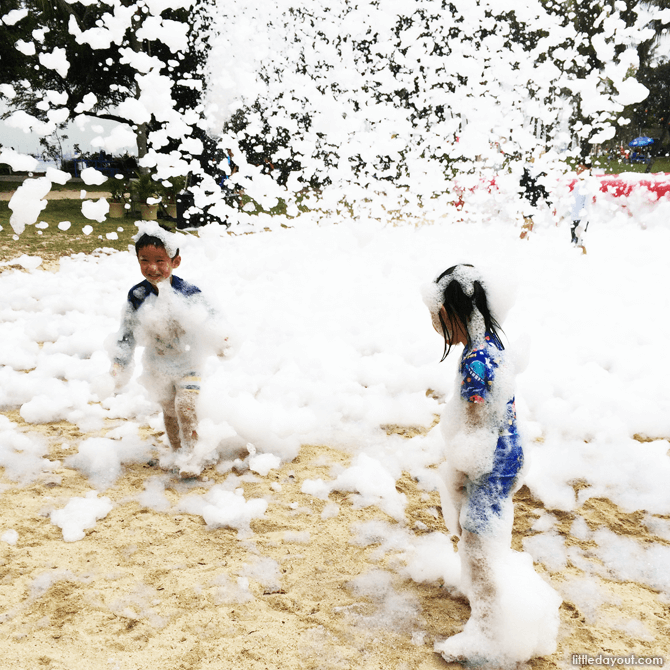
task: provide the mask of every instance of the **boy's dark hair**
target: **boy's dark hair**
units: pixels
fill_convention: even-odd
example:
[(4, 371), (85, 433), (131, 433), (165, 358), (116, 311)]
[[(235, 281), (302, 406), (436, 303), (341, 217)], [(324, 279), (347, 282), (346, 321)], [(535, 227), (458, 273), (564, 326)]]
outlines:
[[(467, 345), (471, 345), (471, 336), (467, 325), (475, 307), (484, 317), (485, 330), (489, 332), (494, 342), (499, 348), (504, 349), (498, 333), (502, 329), (490, 310), (485, 289), (479, 280), (474, 279), (472, 296), (467, 295), (458, 279), (455, 277), (442, 288), (441, 305), (445, 308), (449, 329), (443, 319), (441, 311), (438, 313), (445, 343), (444, 352), (440, 362), (444, 361), (449, 354), (452, 346), (447, 340), (447, 330), (452, 333), (456, 330), (455, 325), (460, 322), (466, 331), (468, 340)], [(457, 267), (475, 267), (470, 264), (459, 264), (451, 267), (438, 276), (434, 283), (439, 285), (445, 277), (453, 274)]]
[[(159, 238), (155, 236), (149, 235), (145, 233), (137, 240), (135, 244), (135, 250), (137, 255), (140, 250), (146, 247), (151, 246), (165, 249), (165, 245), (163, 241)], [(176, 252), (172, 258), (176, 257), (179, 253), (179, 249), (177, 249)]]

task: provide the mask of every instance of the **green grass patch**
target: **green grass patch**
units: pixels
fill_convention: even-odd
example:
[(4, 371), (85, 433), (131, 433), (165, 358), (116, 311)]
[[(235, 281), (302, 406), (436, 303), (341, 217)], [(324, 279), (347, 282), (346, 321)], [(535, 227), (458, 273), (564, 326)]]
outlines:
[[(0, 261), (6, 261), (25, 254), (42, 257), (44, 261), (55, 262), (61, 257), (79, 253), (90, 253), (102, 247), (125, 250), (133, 243), (131, 238), (137, 231), (135, 216), (121, 219), (108, 219), (101, 223), (87, 219), (81, 212), (81, 200), (66, 200), (50, 200), (38, 219), (38, 225), (48, 224), (46, 228), (35, 225), (27, 226), (23, 233), (15, 241), (14, 232), (9, 223), (11, 213), (6, 202), (0, 202)], [(59, 230), (58, 223), (68, 221), (72, 224), (67, 231)], [(84, 234), (82, 229), (90, 225), (94, 230), (88, 235)], [(109, 233), (115, 233), (119, 239), (109, 239), (105, 236)], [(174, 230), (174, 223), (160, 222)]]
[[(617, 159), (613, 160), (603, 157), (593, 159), (592, 164), (595, 169), (604, 169), (607, 174), (620, 174), (624, 172), (645, 173), (648, 167), (646, 163), (637, 163), (629, 164)], [(665, 156), (654, 158), (651, 167), (651, 173), (666, 173), (670, 172), (670, 157)], [(580, 162), (574, 159), (567, 161), (569, 165), (574, 168)]]

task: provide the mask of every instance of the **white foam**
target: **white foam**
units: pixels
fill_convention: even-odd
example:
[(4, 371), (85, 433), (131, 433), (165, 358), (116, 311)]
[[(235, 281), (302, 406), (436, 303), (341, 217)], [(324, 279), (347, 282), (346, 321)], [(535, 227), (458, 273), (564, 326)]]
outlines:
[(106, 517), (113, 507), (111, 500), (106, 497), (97, 498), (97, 491), (89, 491), (84, 498), (72, 497), (63, 509), (52, 511), (50, 516), (52, 523), (62, 529), (64, 541), (69, 542), (79, 541), (85, 537), (84, 530), (94, 527), (97, 521)]

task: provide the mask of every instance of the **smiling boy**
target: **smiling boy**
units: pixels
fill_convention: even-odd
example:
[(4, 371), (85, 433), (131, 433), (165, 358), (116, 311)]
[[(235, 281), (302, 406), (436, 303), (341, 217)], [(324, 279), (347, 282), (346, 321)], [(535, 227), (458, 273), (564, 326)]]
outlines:
[[(198, 438), (196, 404), (200, 388), (200, 372), (207, 348), (201, 336), (203, 331), (214, 332), (206, 324), (214, 313), (203, 299), (200, 289), (172, 273), (182, 264), (174, 235), (156, 225), (150, 226), (144, 224), (136, 237), (135, 250), (144, 280), (130, 289), (120, 329), (115, 343), (111, 373), (117, 390), (125, 386), (130, 377), (136, 344), (144, 345), (143, 372), (140, 380), (162, 408), (167, 436), (173, 451), (180, 453), (176, 463), (182, 476), (198, 475), (202, 469), (201, 465), (189, 461)], [(223, 355), (228, 339), (222, 334), (217, 339), (214, 354)]]

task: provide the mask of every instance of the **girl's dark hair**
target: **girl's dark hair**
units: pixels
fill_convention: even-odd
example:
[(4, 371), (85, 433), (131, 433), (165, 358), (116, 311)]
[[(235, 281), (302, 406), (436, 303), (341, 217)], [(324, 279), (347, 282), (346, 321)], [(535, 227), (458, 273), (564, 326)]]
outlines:
[[(480, 312), (484, 320), (485, 329), (499, 348), (504, 349), (498, 333), (502, 332), (502, 328), (491, 313), (488, 303), (486, 292), (481, 282), (475, 279), (473, 283), (473, 292), (471, 297), (467, 295), (457, 277), (448, 281), (442, 290), (441, 299), (441, 307), (445, 308), (448, 324), (444, 321), (441, 310), (437, 313), (442, 327), (445, 346), (441, 362), (449, 355), (452, 345), (448, 341), (447, 332), (454, 333), (458, 324), (462, 324), (467, 334), (467, 344), (471, 345), (471, 335), (468, 325), (473, 312), (475, 308)], [(459, 264), (451, 267), (442, 273), (434, 282), (439, 285), (447, 277), (453, 274), (457, 267), (474, 267), (470, 264)]]
[[(137, 240), (135, 244), (135, 250), (137, 255), (140, 250), (146, 247), (151, 246), (165, 249), (165, 245), (163, 241), (159, 238), (145, 233)], [(176, 257), (179, 253), (179, 249), (177, 249), (176, 252), (172, 258)]]

